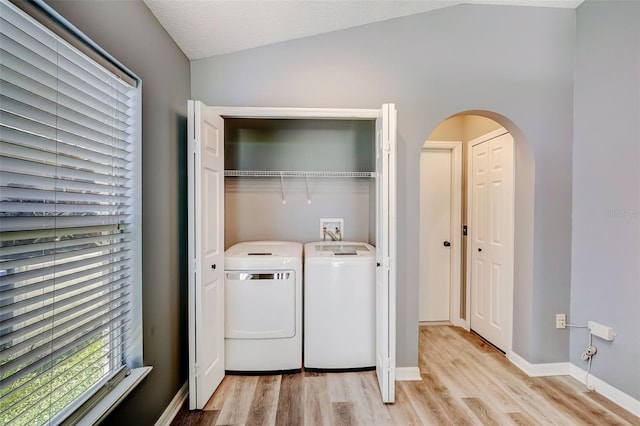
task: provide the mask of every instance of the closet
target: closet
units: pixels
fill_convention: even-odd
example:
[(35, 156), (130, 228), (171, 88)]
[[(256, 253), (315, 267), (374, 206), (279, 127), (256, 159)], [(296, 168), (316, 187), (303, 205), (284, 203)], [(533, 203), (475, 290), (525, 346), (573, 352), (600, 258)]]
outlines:
[(395, 255), (396, 202), (395, 192), (396, 112), (393, 104), (385, 104), (379, 109), (329, 109), (209, 107), (198, 101), (188, 101), (188, 140), (189, 256), (189, 396), (191, 409), (202, 409), (224, 376), (224, 250), (239, 241), (269, 239), (273, 240), (320, 241), (319, 218), (340, 216), (345, 219), (345, 240), (368, 242), (376, 246), (376, 369), (383, 402), (393, 402), (395, 397)]

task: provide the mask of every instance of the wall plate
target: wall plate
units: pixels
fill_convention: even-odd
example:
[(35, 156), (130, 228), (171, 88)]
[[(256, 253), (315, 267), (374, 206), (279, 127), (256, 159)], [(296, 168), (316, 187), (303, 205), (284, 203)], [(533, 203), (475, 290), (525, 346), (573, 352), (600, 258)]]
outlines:
[(335, 233), (337, 228), (341, 237), (340, 239), (344, 240), (344, 218), (320, 218), (320, 225), (319, 234), (321, 239), (325, 239), (323, 232), (323, 227)]

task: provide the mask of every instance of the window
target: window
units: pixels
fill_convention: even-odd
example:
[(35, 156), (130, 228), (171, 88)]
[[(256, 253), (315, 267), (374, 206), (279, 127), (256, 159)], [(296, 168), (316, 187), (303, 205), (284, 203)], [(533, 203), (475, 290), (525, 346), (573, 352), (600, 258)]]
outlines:
[[(6, 0), (0, 0), (0, 201), (2, 205), (0, 218), (0, 424), (57, 424), (104, 387), (141, 363), (140, 264), (141, 255), (140, 190), (140, 119), (141, 85), (137, 78), (124, 79), (91, 58)], [(66, 32), (77, 39), (82, 36), (67, 27)]]

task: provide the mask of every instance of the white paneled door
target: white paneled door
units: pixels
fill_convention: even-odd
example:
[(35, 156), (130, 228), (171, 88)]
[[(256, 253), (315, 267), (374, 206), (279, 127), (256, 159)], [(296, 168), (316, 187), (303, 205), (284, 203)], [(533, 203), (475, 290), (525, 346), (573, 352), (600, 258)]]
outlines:
[(211, 112), (202, 102), (188, 101), (188, 135), (189, 237), (189, 286), (188, 290), (189, 332), (189, 409), (202, 409), (224, 377), (224, 187), (224, 142), (223, 119)]
[(513, 294), (513, 226), (514, 192), (513, 163), (513, 137), (502, 129), (470, 142), (470, 182), (469, 219), (470, 251), (471, 329), (505, 352), (510, 349)]
[(396, 237), (395, 233), (396, 225), (396, 172), (395, 167), (396, 159), (396, 112), (394, 104), (384, 104), (380, 116), (376, 121), (376, 259), (377, 263), (376, 274), (376, 372), (383, 402), (390, 403), (395, 402), (396, 302)]
[(452, 184), (452, 151), (447, 149), (433, 149), (423, 148), (420, 161), (420, 272), (419, 307), (419, 321), (449, 321), (450, 314), (451, 260)]

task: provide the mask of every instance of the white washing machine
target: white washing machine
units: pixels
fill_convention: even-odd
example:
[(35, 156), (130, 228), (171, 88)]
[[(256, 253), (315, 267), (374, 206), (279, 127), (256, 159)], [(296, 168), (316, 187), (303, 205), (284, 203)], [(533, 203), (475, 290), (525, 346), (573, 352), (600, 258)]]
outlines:
[(312, 369), (359, 369), (375, 367), (375, 248), (369, 244), (356, 242), (314, 242), (305, 244), (305, 303), (304, 326), (304, 367)]
[(300, 371), (302, 364), (302, 244), (293, 242), (263, 241), (238, 243), (225, 251), (225, 370), (231, 372)]

